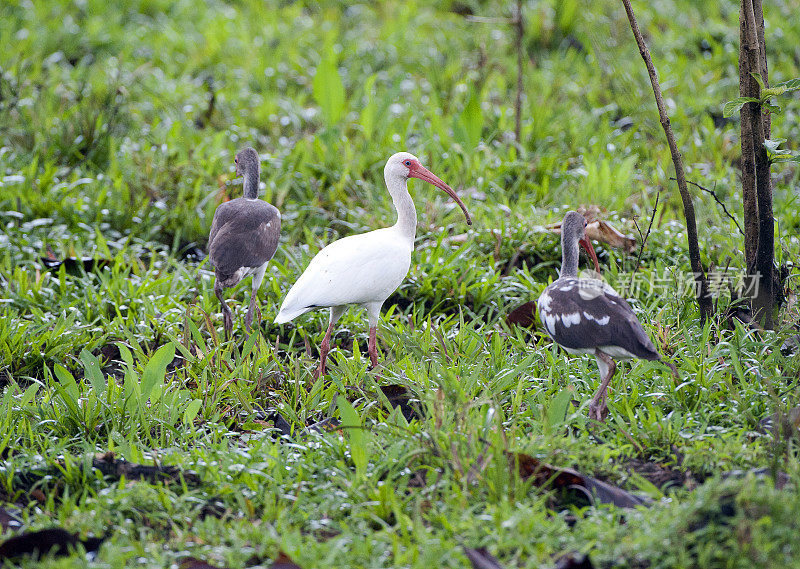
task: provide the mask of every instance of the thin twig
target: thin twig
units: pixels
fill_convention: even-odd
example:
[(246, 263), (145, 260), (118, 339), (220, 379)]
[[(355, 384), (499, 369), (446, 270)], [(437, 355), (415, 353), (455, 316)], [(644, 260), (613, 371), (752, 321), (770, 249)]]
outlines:
[(643, 254), (646, 242), (651, 232), (659, 201), (660, 193), (657, 193), (655, 202), (647, 229), (647, 232), (643, 235), (641, 230), (638, 225), (636, 217), (633, 218), (634, 224), (639, 234), (641, 243), (637, 257), (636, 264), (631, 276), (631, 287), (632, 285), (633, 276), (637, 271), (640, 266), (640, 262)]
[(475, 23), (492, 24), (499, 24), (514, 23), (514, 18), (496, 17), (488, 17), (469, 15), (464, 18), (469, 22)]
[(634, 36), (641, 56), (645, 62), (652, 86), (661, 124), (667, 139), (676, 173), (677, 184), (682, 198), (686, 228), (690, 262), (699, 290), (696, 299), (700, 310), (701, 320), (704, 321), (712, 316), (713, 306), (708, 293), (708, 283), (703, 265), (701, 261), (694, 207), (692, 197), (687, 188), (682, 158), (677, 146), (661, 91), (659, 80), (647, 46), (640, 31), (629, 0), (622, 0)]
[[(722, 202), (713, 189), (709, 189), (699, 184), (689, 180), (687, 180), (687, 183), (692, 185), (703, 191), (709, 193), (721, 207), (726, 216), (735, 224), (740, 234), (744, 235), (744, 233), (736, 218), (730, 213), (723, 202)], [(670, 178), (671, 180), (675, 180), (675, 178)]]
[(515, 104), (515, 140), (519, 145), (521, 133), (521, 113), (523, 89), (523, 47), (524, 25), (522, 14), (522, 0), (517, 0), (514, 24), (516, 30), (515, 47), (517, 54), (517, 88)]

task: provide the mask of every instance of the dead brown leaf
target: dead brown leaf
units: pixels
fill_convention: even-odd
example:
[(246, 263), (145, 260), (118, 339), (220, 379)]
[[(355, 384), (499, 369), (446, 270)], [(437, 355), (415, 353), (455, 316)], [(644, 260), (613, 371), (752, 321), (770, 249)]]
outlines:
[[(587, 219), (586, 236), (591, 240), (599, 241), (607, 244), (615, 248), (621, 249), (628, 253), (632, 252), (636, 246), (636, 239), (630, 236), (625, 235), (608, 222), (598, 217), (596, 213), (592, 215), (588, 211), (582, 212)], [(545, 226), (548, 230), (556, 234), (561, 234), (561, 221)]]
[(583, 474), (571, 468), (558, 468), (543, 462), (538, 459), (523, 453), (507, 453), (510, 466), (517, 469), (520, 476), (526, 480), (533, 478), (533, 483), (538, 487), (554, 489), (588, 499), (590, 503), (605, 503), (612, 504), (618, 507), (627, 508), (643, 505), (648, 505), (649, 500), (634, 495), (620, 488), (592, 477)]
[(0, 507), (0, 534), (4, 533), (8, 530), (16, 530), (22, 528), (22, 521), (15, 515), (4, 508)]
[(578, 553), (566, 553), (557, 559), (555, 566), (555, 569), (594, 569), (594, 566), (588, 556)]
[(464, 547), (464, 551), (466, 556), (471, 563), (474, 569), (503, 569), (503, 565), (483, 547), (479, 548), (472, 548)]
[(506, 318), (506, 321), (509, 326), (517, 326), (527, 328), (535, 328), (536, 324), (536, 314), (537, 306), (535, 301), (529, 301), (516, 308), (509, 312)]
[(226, 569), (215, 565), (212, 565), (205, 561), (195, 558), (191, 557), (183, 560), (179, 565), (179, 569)]
[(398, 384), (392, 384), (390, 385), (380, 386), (379, 389), (386, 398), (391, 407), (399, 407), (401, 413), (408, 422), (423, 417), (423, 412), (418, 402), (418, 398), (405, 386)]
[(268, 569), (304, 569), (294, 562), (287, 554), (282, 551), (280, 551), (277, 558), (272, 564), (268, 566)]
[(10, 538), (0, 545), (0, 566), (3, 560), (9, 560), (24, 557), (32, 557), (36, 559), (48, 554), (57, 555), (67, 555), (81, 544), (87, 552), (97, 551), (105, 538), (89, 538), (85, 540), (79, 539), (77, 535), (58, 527), (48, 529), (24, 533)]

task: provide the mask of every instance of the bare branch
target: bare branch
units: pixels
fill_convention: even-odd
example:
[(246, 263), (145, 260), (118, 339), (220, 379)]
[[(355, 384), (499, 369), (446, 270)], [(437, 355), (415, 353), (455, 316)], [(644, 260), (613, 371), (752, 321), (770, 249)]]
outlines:
[(660, 118), (660, 121), (668, 142), (676, 174), (677, 183), (682, 199), (687, 235), (690, 263), (698, 285), (698, 295), (697, 299), (702, 321), (712, 316), (714, 306), (708, 293), (708, 284), (704, 268), (701, 262), (694, 207), (691, 195), (688, 190), (681, 154), (677, 146), (663, 99), (657, 73), (652, 61), (648, 48), (640, 31), (629, 0), (622, 0), (630, 25), (641, 55), (647, 68)]
[(475, 23), (490, 24), (502, 24), (515, 23), (514, 18), (494, 17), (487, 17), (481, 16), (469, 15), (464, 18), (469, 22)]
[[(744, 236), (744, 233), (736, 218), (729, 212), (725, 205), (720, 199), (717, 195), (714, 190), (705, 187), (693, 181), (687, 180), (687, 183), (692, 185), (703, 191), (709, 193), (721, 207), (726, 216), (735, 224), (740, 234)], [(675, 178), (670, 178), (671, 180), (675, 180)]]
[(635, 266), (631, 276), (631, 286), (633, 283), (633, 276), (638, 270), (640, 266), (640, 262), (643, 254), (646, 242), (651, 232), (659, 201), (660, 196), (660, 192), (656, 194), (656, 198), (648, 226), (647, 231), (644, 235), (639, 227), (636, 217), (633, 218), (634, 224), (640, 237), (640, 246)]
[(520, 139), (521, 133), (521, 113), (523, 89), (523, 48), (524, 26), (522, 11), (522, 0), (517, 0), (514, 24), (516, 30), (515, 47), (517, 54), (517, 88), (515, 104), (515, 140), (518, 145), (521, 141)]

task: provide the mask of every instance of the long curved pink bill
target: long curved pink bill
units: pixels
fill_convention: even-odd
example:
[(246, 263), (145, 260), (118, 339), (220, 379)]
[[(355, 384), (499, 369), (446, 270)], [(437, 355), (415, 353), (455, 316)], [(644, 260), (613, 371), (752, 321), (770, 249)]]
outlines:
[(594, 264), (596, 273), (600, 273), (600, 269), (598, 259), (591, 242), (585, 237), (579, 240), (579, 244), (584, 248), (589, 256), (592, 260)]
[(468, 225), (472, 225), (471, 217), (466, 207), (451, 187), (427, 169), (420, 165), (417, 165), (409, 171), (409, 176), (417, 178), (432, 184), (447, 193), (461, 208), (465, 216)]

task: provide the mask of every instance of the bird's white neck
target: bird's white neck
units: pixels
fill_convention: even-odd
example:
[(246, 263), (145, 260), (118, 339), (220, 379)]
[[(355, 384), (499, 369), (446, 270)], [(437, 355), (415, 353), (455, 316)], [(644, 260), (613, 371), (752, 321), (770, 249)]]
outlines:
[(413, 245), (416, 233), (417, 215), (414, 203), (407, 189), (407, 179), (396, 177), (386, 177), (385, 181), (397, 212), (397, 221), (394, 226), (400, 235), (408, 240)]

